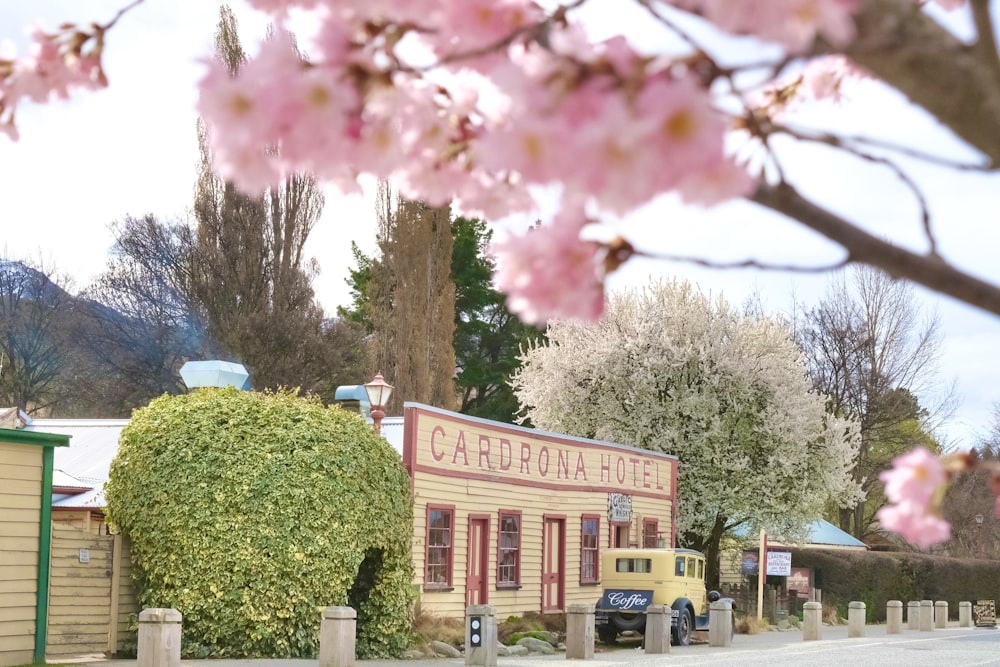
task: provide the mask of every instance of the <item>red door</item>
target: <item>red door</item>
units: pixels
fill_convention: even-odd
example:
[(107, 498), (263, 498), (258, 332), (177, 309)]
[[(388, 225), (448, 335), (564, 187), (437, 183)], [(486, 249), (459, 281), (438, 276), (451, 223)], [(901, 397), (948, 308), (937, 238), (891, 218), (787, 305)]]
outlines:
[(557, 517), (545, 515), (543, 525), (542, 612), (553, 611), (562, 611), (564, 607), (565, 567), (565, 517)]
[(466, 606), (488, 604), (488, 585), (489, 529), (490, 517), (485, 515), (470, 515), (469, 520), (466, 589)]

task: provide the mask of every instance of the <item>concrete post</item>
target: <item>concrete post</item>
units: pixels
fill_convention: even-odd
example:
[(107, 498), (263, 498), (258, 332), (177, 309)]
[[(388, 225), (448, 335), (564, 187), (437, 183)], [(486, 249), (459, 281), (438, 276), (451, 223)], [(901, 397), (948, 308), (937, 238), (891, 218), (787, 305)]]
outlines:
[(724, 647), (731, 646), (733, 630), (732, 603), (728, 600), (719, 600), (709, 604), (709, 645), (715, 647)]
[(903, 615), (903, 608), (902, 601), (896, 600), (891, 600), (887, 602), (886, 616), (887, 620), (887, 634), (900, 634), (902, 631)]
[(354, 667), (356, 660), (356, 612), (353, 608), (344, 606), (331, 606), (323, 609), (321, 618), (319, 655), (318, 662), (319, 667)]
[(146, 608), (139, 613), (138, 632), (137, 661), (138, 667), (180, 667), (180, 658), (182, 623), (182, 615), (178, 610), (170, 608)]
[(920, 608), (921, 606), (919, 601), (909, 601), (907, 604), (907, 630), (919, 630)]
[(968, 601), (961, 601), (959, 604), (959, 627), (973, 627), (972, 616), (972, 603)]
[(865, 637), (866, 603), (859, 601), (850, 601), (848, 611), (848, 638)]
[(566, 659), (592, 659), (594, 655), (595, 631), (595, 604), (571, 604), (568, 606), (566, 632)]
[[(465, 666), (473, 665), (481, 667), (495, 667), (497, 663), (497, 625), (495, 608), (489, 605), (471, 605), (466, 608), (465, 657)], [(591, 612), (591, 634), (590, 643), (593, 647), (593, 612)], [(475, 642), (481, 645), (474, 647)], [(478, 642), (476, 636), (479, 632)]]
[(646, 628), (644, 637), (646, 654), (666, 654), (670, 652), (672, 608), (666, 605), (650, 605), (646, 612)]
[(933, 602), (929, 600), (922, 600), (920, 603), (920, 608), (919, 627), (920, 631), (933, 631)]
[(803, 640), (817, 640), (821, 639), (822, 616), (822, 604), (819, 602), (808, 602), (803, 605)]
[(947, 628), (948, 612), (948, 605), (947, 601), (937, 601), (935, 604), (935, 610), (934, 614), (935, 620), (935, 628)]

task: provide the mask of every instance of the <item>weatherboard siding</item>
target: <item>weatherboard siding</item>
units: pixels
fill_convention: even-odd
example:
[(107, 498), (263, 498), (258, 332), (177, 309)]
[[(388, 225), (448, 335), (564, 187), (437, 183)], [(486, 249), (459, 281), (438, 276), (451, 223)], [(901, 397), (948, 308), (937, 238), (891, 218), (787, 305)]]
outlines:
[(33, 663), (38, 574), (39, 535), (43, 471), (43, 448), (35, 446), (0, 442), (0, 665), (16, 665)]

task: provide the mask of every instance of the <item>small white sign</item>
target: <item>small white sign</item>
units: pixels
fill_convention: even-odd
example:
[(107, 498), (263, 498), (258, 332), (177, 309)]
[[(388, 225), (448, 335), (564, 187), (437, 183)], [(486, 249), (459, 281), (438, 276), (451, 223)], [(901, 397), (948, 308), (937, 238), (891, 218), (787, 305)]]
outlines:
[(632, 496), (620, 493), (608, 493), (608, 510), (610, 522), (630, 522), (632, 518)]
[(85, 564), (90, 562), (90, 556), (89, 549), (81, 548), (79, 551), (79, 562)]
[(791, 573), (791, 566), (792, 556), (791, 552), (785, 552), (767, 551), (767, 563), (766, 572), (767, 576), (789, 576)]

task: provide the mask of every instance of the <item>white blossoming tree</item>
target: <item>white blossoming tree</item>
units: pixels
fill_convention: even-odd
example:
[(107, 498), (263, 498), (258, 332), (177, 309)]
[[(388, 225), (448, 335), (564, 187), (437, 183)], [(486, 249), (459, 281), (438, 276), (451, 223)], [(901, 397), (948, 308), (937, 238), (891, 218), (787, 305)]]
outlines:
[(848, 474), (859, 445), (855, 426), (825, 413), (825, 397), (813, 393), (800, 354), (786, 327), (777, 320), (738, 314), (722, 299), (703, 294), (686, 282), (657, 282), (642, 290), (612, 296), (604, 318), (596, 324), (562, 321), (550, 324), (548, 343), (527, 350), (514, 388), (531, 421), (540, 428), (627, 444), (679, 456), (678, 529), (682, 545), (705, 551), (710, 560), (709, 582), (716, 582), (720, 542), (726, 533), (737, 526), (764, 527), (792, 536), (801, 535), (804, 525), (818, 518), (828, 498), (846, 504), (861, 493)]

